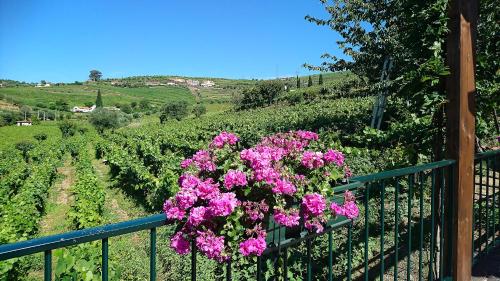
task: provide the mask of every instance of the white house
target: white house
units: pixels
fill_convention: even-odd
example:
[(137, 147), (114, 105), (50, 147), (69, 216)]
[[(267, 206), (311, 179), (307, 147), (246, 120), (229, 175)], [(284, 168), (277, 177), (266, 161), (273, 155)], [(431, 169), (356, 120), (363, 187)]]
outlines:
[(196, 80), (190, 80), (192, 79), (186, 81), (186, 82), (189, 86), (196, 87), (200, 85), (200, 81)]
[(96, 105), (91, 106), (93, 107), (81, 107), (75, 106), (71, 111), (75, 113), (86, 113), (93, 112), (95, 110), (96, 106)]
[(215, 82), (214, 82), (210, 80), (206, 80), (202, 82), (201, 85), (201, 86), (206, 88), (213, 87), (215, 86)]
[(16, 124), (18, 126), (32, 126), (32, 121), (28, 120), (23, 120), (21, 121), (17, 121)]
[(43, 84), (39, 83), (34, 87), (49, 87), (52, 85), (49, 83)]

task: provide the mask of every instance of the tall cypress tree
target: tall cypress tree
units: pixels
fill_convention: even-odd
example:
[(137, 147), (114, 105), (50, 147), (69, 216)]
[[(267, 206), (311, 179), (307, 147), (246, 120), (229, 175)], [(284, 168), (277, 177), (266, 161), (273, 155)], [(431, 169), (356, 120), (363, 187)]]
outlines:
[(97, 91), (97, 96), (95, 104), (97, 108), (101, 108), (103, 107), (103, 103), (101, 93), (99, 88)]
[(313, 84), (311, 76), (309, 76), (308, 81), (308, 85), (306, 86), (311, 87)]
[(297, 76), (296, 80), (297, 84), (297, 88), (300, 88), (300, 79), (298, 75)]
[(320, 72), (318, 84), (321, 85), (323, 85), (323, 77), (321, 73)]

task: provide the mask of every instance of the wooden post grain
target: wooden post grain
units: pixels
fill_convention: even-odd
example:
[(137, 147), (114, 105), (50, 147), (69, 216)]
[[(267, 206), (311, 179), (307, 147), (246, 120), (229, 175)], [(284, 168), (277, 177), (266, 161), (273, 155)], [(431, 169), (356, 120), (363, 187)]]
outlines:
[(472, 227), (474, 168), (475, 122), (475, 45), (477, 29), (478, 0), (450, 0), (449, 21), (449, 32), (447, 44), (447, 62), (451, 73), (447, 81), (447, 93), (449, 102), (447, 106), (447, 157), (457, 161), (450, 182), (450, 191), (453, 195), (452, 227), (448, 239), (448, 244), (451, 248), (451, 274), (454, 281), (471, 281)]

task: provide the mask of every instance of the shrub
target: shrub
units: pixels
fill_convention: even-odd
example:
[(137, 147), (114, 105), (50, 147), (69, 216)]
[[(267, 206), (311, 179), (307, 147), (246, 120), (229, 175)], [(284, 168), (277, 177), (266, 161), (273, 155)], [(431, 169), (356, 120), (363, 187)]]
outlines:
[(104, 109), (96, 109), (90, 114), (89, 122), (95, 127), (97, 131), (101, 133), (105, 130), (110, 129), (114, 129), (118, 128), (127, 124), (129, 120), (124, 116), (116, 111), (112, 111)]
[(180, 120), (188, 115), (188, 108), (187, 110), (188, 105), (187, 102), (183, 101), (178, 101), (180, 102), (175, 102), (169, 103), (163, 106), (163, 107), (160, 114), (160, 122), (163, 123), (170, 119), (175, 119)]
[(202, 104), (198, 104), (194, 106), (192, 111), (194, 115), (198, 118), (205, 114), (207, 110), (206, 111), (206, 107)]
[(59, 129), (61, 130), (62, 134), (63, 137), (67, 137), (74, 136), (76, 132), (77, 128), (77, 126), (75, 123), (68, 120), (64, 120), (64, 121), (59, 122)]
[(334, 202), (327, 206), (327, 199), (332, 196), (331, 184), (340, 183), (350, 173), (344, 162), (344, 155), (338, 151), (329, 149), (325, 152), (315, 151), (315, 143), (320, 136), (310, 131), (292, 131), (263, 138), (257, 145), (249, 149), (238, 150), (239, 138), (234, 134), (223, 132), (214, 138), (207, 150), (200, 150), (180, 163), (185, 172), (179, 179), (180, 191), (173, 197), (165, 202), (163, 208), (168, 220), (179, 223), (178, 232), (171, 237), (171, 246), (178, 254), (188, 254), (192, 240), (200, 252), (210, 259), (220, 262), (227, 261), (238, 252), (244, 256), (261, 256), (267, 246), (266, 237), (266, 219), (273, 213), (275, 222), (283, 226), (298, 230), (301, 226), (311, 232), (322, 233), (329, 217), (344, 216), (350, 219), (356, 218), (359, 211), (352, 193), (346, 192), (342, 206)]
[(15, 147), (21, 152), (25, 161), (28, 162), (29, 158), (28, 156), (29, 152), (30, 151), (35, 147), (35, 143), (34, 145), (31, 141), (23, 141), (16, 143)]
[(237, 107), (240, 109), (245, 109), (259, 107), (267, 105), (271, 105), (276, 99), (280, 93), (284, 90), (284, 85), (281, 81), (277, 80), (272, 80), (266, 81), (260, 83), (255, 87), (248, 89), (244, 89), (239, 100), (237, 102)]
[(47, 137), (48, 137), (46, 133), (39, 133), (37, 134), (36, 134), (33, 136), (36, 140), (40, 142), (47, 139)]

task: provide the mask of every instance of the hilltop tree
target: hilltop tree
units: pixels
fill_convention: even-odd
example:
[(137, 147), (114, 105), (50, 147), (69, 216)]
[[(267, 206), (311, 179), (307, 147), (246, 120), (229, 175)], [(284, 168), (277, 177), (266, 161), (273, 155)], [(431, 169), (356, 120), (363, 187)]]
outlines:
[(300, 84), (301, 84), (299, 76), (297, 74), (296, 81), (296, 85), (298, 89), (300, 88)]
[(102, 76), (102, 73), (100, 71), (96, 70), (91, 70), (89, 75), (89, 79), (92, 81), (96, 82), (100, 80)]
[(323, 77), (321, 73), (320, 72), (318, 84), (321, 85), (323, 85)]
[(42, 85), (46, 85), (47, 84), (46, 80), (41, 80), (40, 84)]
[(198, 118), (202, 116), (202, 115), (206, 113), (207, 110), (204, 104), (198, 103), (193, 108), (193, 114)]
[(100, 89), (97, 90), (97, 94), (96, 103), (95, 101), (96, 108), (101, 108), (103, 107), (103, 103), (101, 94)]
[(310, 87), (313, 85), (312, 78), (310, 75), (308, 78), (308, 82), (307, 86)]
[(164, 105), (161, 111), (160, 116), (160, 122), (163, 123), (170, 119), (176, 119), (180, 121), (181, 119), (186, 117), (188, 114), (188, 103), (185, 101), (178, 101), (176, 102), (172, 102)]

